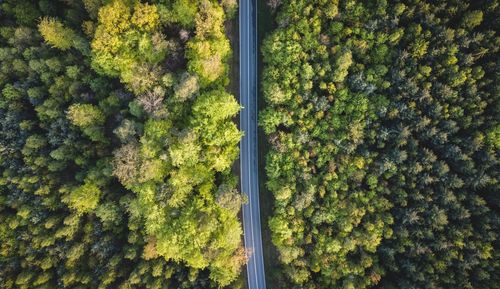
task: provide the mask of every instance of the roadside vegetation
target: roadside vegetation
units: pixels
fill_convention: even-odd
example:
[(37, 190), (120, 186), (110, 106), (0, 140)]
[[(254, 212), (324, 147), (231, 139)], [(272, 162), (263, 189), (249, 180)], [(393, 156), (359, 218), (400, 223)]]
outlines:
[(238, 144), (242, 134), (231, 120), (241, 110), (237, 100), (224, 89), (228, 84), (229, 61), (233, 54), (224, 30), (224, 22), (234, 17), (237, 1), (193, 0), (156, 1), (114, 0), (52, 1), (4, 0), (0, 7), (0, 287), (25, 289), (60, 288), (241, 288), (240, 272), (246, 259), (241, 240), (242, 230), (238, 215), (243, 197), (236, 189), (237, 179), (231, 172), (231, 167), (239, 153)]
[(283, 274), (278, 287), (291, 289), (432, 288), (497, 288), (500, 278), (499, 231), (499, 172), (500, 126), (498, 62), (499, 37), (497, 33), (500, 8), (498, 1), (388, 1), (285, 0), (269, 2), (276, 11), (276, 28), (262, 44), (264, 63), (262, 90), (267, 107), (260, 113), (260, 125), (267, 134), (269, 146), (266, 162), (267, 186), (275, 198), (274, 212), (268, 223), (272, 233), (272, 240), (279, 253)]

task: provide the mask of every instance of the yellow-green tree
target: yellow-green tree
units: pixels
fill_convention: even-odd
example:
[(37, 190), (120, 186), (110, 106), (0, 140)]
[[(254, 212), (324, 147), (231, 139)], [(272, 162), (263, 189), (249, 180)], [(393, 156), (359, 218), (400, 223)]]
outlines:
[(38, 26), (38, 30), (43, 37), (46, 42), (54, 47), (62, 50), (66, 50), (72, 47), (76, 38), (76, 33), (72, 29), (64, 27), (64, 25), (59, 21), (53, 18), (47, 17), (43, 17)]
[(115, 0), (99, 9), (98, 24), (91, 44), (92, 52), (92, 66), (98, 72), (111, 76), (120, 77), (121, 81), (134, 87), (134, 92), (142, 93), (152, 87), (156, 80), (151, 78), (160, 77), (155, 72), (154, 66), (164, 59), (168, 49), (168, 44), (161, 30), (158, 11), (156, 6), (151, 4), (136, 2), (132, 5), (130, 1), (120, 0)]

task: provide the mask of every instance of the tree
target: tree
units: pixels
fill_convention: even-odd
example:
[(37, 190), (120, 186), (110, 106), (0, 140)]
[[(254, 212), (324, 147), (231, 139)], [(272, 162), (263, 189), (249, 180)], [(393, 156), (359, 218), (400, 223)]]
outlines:
[(336, 69), (333, 77), (333, 81), (336, 82), (343, 82), (348, 73), (348, 70), (352, 63), (352, 54), (350, 51), (346, 50), (339, 55), (336, 61)]
[(162, 114), (161, 112), (163, 109), (163, 101), (165, 93), (164, 89), (160, 86), (156, 86), (152, 91), (148, 91), (138, 97), (138, 102), (147, 113), (153, 116), (158, 116)]
[(240, 211), (242, 205), (247, 202), (246, 197), (239, 193), (236, 189), (231, 186), (226, 184), (222, 184), (218, 189), (216, 197), (216, 201), (219, 206), (226, 209), (230, 212), (235, 215)]
[(196, 96), (199, 90), (198, 78), (195, 76), (188, 73), (184, 73), (181, 77), (178, 83), (174, 88), (174, 98), (179, 101), (184, 101)]
[(189, 67), (189, 71), (197, 75), (200, 81), (200, 86), (204, 87), (221, 78), (227, 71), (227, 65), (224, 63), (230, 52), (230, 46), (228, 40), (224, 38), (220, 38), (212, 40), (203, 40), (198, 37), (193, 37), (188, 43), (188, 47), (187, 56), (190, 60), (188, 65)]
[(113, 167), (113, 175), (116, 176), (125, 187), (129, 187), (137, 182), (139, 178), (139, 169), (141, 161), (140, 156), (139, 148), (136, 143), (132, 142), (124, 145), (118, 149), (114, 152)]
[(72, 190), (64, 201), (68, 204), (69, 207), (77, 211), (77, 213), (81, 214), (90, 212), (96, 208), (99, 202), (99, 200), (102, 194), (101, 190), (96, 186), (90, 183), (86, 183)]
[(192, 73), (196, 74), (199, 78), (200, 86), (204, 87), (218, 80), (224, 85), (226, 78), (223, 78), (227, 71), (226, 59), (230, 56), (231, 50), (229, 41), (224, 35), (224, 11), (218, 4), (208, 1), (202, 1), (200, 11), (197, 15), (196, 20), (196, 36), (192, 38), (187, 44), (187, 48), (186, 55), (189, 61), (188, 66), (188, 70)]
[(170, 16), (174, 22), (178, 22), (185, 27), (190, 28), (194, 27), (194, 20), (198, 12), (199, 7), (198, 1), (188, 0), (177, 0), (173, 2)]
[(230, 94), (222, 90), (215, 90), (203, 94), (198, 97), (193, 105), (193, 111), (196, 120), (202, 122), (200, 123), (215, 122), (225, 120), (237, 114), (240, 109), (240, 106), (234, 97)]
[(470, 11), (466, 13), (462, 19), (462, 23), (460, 24), (466, 28), (471, 29), (479, 25), (480, 25), (483, 20), (483, 12), (478, 10), (473, 10), (475, 11)]
[(104, 135), (102, 124), (103, 125), (105, 121), (105, 117), (99, 108), (91, 104), (81, 104), (77, 103), (70, 106), (67, 113), (67, 116), (71, 123), (81, 128), (85, 135), (87, 135), (91, 140), (101, 142), (105, 142), (107, 141)]
[(66, 50), (72, 47), (76, 39), (76, 35), (74, 31), (68, 28), (64, 27), (62, 23), (54, 18), (44, 17), (38, 25), (38, 29), (40, 33), (48, 44), (52, 45), (54, 47), (62, 50)]
[[(160, 31), (160, 27), (159, 16), (156, 5), (145, 4), (137, 2), (134, 6), (123, 0), (115, 0), (110, 3), (102, 7), (99, 11), (98, 24), (91, 44), (92, 50), (92, 65), (95, 70), (99, 72), (111, 76), (119, 76), (124, 83), (132, 85), (134, 77), (144, 75), (143, 73), (137, 74), (139, 67), (153, 67), (165, 58), (167, 51), (167, 43)], [(143, 89), (135, 89), (138, 93), (143, 92)]]
[(138, 128), (138, 124), (133, 121), (128, 119), (124, 119), (120, 125), (113, 131), (118, 138), (119, 138), (122, 143), (127, 143), (133, 140), (134, 138), (137, 134), (139, 129)]
[(169, 149), (170, 157), (174, 166), (181, 166), (188, 165), (186, 166), (194, 165), (200, 161), (200, 156), (201, 148), (198, 137), (196, 133), (192, 131), (188, 131), (183, 134)]
[(224, 7), (225, 13), (226, 14), (228, 18), (233, 18), (234, 16), (238, 10), (238, 4), (237, 0), (222, 0), (220, 4)]
[(72, 104), (68, 110), (67, 115), (69, 119), (73, 124), (82, 128), (89, 127), (95, 125), (101, 125), (105, 122), (105, 117), (98, 107), (91, 104)]

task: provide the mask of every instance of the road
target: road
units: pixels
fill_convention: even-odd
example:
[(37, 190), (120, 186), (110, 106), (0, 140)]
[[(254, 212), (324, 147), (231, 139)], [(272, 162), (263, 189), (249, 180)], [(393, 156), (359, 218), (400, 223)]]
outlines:
[(245, 133), (240, 143), (240, 160), (241, 188), (242, 192), (248, 195), (248, 203), (243, 206), (243, 220), (245, 248), (250, 252), (247, 268), (248, 289), (266, 289), (262, 244), (259, 200), (258, 159), (257, 118), (257, 53), (258, 49), (257, 44), (257, 0), (241, 0), (239, 6), (240, 66), (240, 102), (243, 108), (240, 114), (240, 129)]

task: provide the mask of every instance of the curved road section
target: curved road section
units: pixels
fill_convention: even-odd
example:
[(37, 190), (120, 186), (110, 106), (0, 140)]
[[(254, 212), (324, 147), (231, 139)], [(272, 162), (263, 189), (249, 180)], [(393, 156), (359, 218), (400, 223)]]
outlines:
[(258, 170), (258, 151), (257, 128), (257, 53), (256, 0), (240, 0), (239, 19), (240, 53), (240, 102), (243, 108), (240, 114), (240, 129), (245, 133), (240, 144), (240, 162), (241, 188), (242, 192), (248, 195), (248, 203), (243, 206), (243, 216), (244, 240), (248, 255), (247, 271), (248, 289), (266, 289), (262, 245), (260, 215), (259, 201)]

